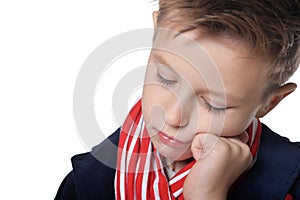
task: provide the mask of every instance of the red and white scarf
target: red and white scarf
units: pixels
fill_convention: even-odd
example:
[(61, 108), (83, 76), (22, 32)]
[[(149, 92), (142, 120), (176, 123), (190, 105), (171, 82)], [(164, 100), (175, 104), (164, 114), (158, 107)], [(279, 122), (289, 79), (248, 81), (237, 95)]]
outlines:
[[(196, 161), (193, 161), (188, 164), (169, 180), (168, 179), (164, 171), (164, 167), (160, 155), (151, 142), (150, 137), (147, 131), (142, 118), (141, 100), (132, 108), (123, 125), (120, 133), (118, 149), (117, 166), (115, 177), (115, 196), (117, 200), (148, 200), (152, 199), (173, 200), (179, 200), (184, 199), (183, 194), (183, 186), (185, 179)], [(253, 157), (255, 157), (257, 153), (259, 145), (261, 130), (261, 122), (257, 119), (248, 127), (249, 140), (248, 145), (250, 146)]]

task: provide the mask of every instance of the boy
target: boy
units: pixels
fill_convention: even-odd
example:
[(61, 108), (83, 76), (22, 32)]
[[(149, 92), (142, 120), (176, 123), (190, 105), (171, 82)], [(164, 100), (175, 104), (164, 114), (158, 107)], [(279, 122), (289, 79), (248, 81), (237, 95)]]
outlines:
[[(89, 153), (72, 157), (73, 170), (62, 183), (57, 194), (56, 199), (300, 199), (300, 151), (298, 143), (293, 143), (271, 131), (268, 127), (260, 123), (258, 119), (266, 115), (285, 97), (297, 89), (294, 83), (285, 83), (296, 70), (299, 65), (300, 41), (300, 2), (296, 0), (291, 1), (273, 0), (251, 1), (161, 0), (159, 12), (153, 12), (155, 33), (144, 84), (142, 100), (137, 103), (130, 112), (122, 127)], [(113, 169), (98, 161), (108, 159)]]

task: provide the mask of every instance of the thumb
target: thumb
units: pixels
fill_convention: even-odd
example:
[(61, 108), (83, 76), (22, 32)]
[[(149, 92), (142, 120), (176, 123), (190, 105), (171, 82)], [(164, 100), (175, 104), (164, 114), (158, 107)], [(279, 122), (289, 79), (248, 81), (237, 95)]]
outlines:
[(220, 138), (212, 134), (197, 134), (193, 139), (191, 147), (191, 151), (195, 160), (197, 161), (200, 159), (202, 159), (208, 155), (214, 147), (217, 142), (218, 142), (219, 139)]

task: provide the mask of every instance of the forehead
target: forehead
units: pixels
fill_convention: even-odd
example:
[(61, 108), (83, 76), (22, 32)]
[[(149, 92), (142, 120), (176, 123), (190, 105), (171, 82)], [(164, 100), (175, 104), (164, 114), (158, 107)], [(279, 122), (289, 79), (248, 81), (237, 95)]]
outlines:
[[(169, 66), (179, 74), (185, 77), (186, 80), (191, 84), (193, 88), (197, 90), (197, 86), (201, 85), (201, 80), (209, 90), (218, 93), (223, 92), (218, 90), (224, 89), (227, 93), (234, 94), (240, 97), (239, 99), (250, 98), (258, 98), (259, 96), (267, 85), (267, 68), (268, 62), (266, 58), (258, 54), (252, 53), (244, 46), (240, 43), (230, 40), (222, 38), (211, 37), (206, 35), (200, 35), (194, 31), (181, 34), (167, 30), (164, 30), (156, 35), (156, 39), (153, 46), (154, 48), (151, 55), (151, 59), (162, 63)], [(248, 95), (252, 93), (258, 95)]]

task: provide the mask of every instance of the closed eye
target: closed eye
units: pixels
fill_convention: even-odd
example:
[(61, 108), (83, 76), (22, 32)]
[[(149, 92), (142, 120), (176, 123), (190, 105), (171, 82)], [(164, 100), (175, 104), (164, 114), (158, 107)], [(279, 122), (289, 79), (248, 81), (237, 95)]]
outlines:
[(201, 98), (203, 101), (203, 103), (204, 107), (209, 111), (207, 112), (211, 112), (215, 114), (221, 114), (225, 113), (225, 111), (229, 108), (223, 108), (215, 107), (208, 103), (207, 99), (206, 101), (202, 96)]
[(165, 78), (157, 71), (156, 73), (156, 77), (157, 81), (159, 81), (162, 85), (166, 85), (166, 86), (177, 83), (178, 82), (174, 80), (170, 80)]

